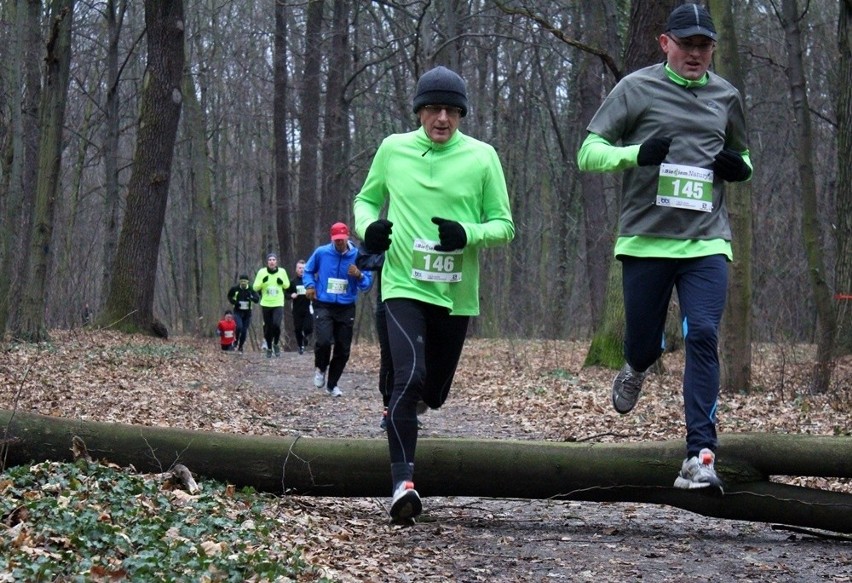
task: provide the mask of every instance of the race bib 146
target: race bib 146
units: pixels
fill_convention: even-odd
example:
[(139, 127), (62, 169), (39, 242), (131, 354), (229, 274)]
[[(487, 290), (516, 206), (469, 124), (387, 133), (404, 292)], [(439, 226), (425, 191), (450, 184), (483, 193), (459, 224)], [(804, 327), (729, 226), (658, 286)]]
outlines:
[(420, 239), (415, 239), (412, 252), (412, 266), (411, 277), (416, 280), (436, 282), (456, 283), (462, 281), (463, 253), (461, 249), (449, 252), (436, 251), (435, 247), (439, 242)]

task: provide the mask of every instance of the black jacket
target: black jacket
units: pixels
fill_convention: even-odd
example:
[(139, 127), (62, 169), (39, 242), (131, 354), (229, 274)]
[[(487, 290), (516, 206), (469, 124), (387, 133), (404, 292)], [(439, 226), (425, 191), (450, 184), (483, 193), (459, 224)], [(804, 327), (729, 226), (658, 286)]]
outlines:
[[(295, 276), (290, 279), (291, 286), (286, 291), (288, 299), (291, 299), (292, 303), (292, 311), (295, 313), (305, 313), (309, 312), (311, 302), (307, 298), (306, 296), (302, 277)], [(297, 297), (294, 300), (289, 297), (294, 293), (298, 293)]]
[(235, 310), (242, 311), (250, 311), (252, 307), (250, 303), (259, 303), (260, 299), (258, 292), (254, 291), (250, 286), (246, 288), (242, 288), (238, 285), (234, 285), (229, 291), (227, 295), (228, 301), (233, 305)]

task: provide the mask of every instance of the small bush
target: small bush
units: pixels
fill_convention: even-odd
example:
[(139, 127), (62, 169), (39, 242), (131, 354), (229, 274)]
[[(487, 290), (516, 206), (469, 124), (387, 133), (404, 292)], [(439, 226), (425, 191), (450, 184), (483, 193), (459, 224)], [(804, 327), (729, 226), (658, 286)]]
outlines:
[(299, 549), (285, 547), (269, 536), (280, 526), (262, 512), (266, 500), (259, 494), (242, 494), (221, 483), (205, 481), (202, 493), (194, 495), (170, 488), (152, 476), (144, 476), (97, 464), (41, 463), (28, 467), (18, 466), (0, 474), (0, 517), (5, 527), (0, 527), (0, 581), (108, 580), (157, 581), (244, 581), (317, 580), (321, 578), (303, 559)]

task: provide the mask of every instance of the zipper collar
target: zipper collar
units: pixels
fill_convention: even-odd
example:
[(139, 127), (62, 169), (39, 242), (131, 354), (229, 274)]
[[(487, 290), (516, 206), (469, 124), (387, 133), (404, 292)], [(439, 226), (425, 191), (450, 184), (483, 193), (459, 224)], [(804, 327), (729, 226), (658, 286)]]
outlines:
[(665, 72), (668, 78), (674, 83), (686, 89), (691, 89), (701, 87), (703, 87), (709, 83), (710, 77), (709, 72), (706, 72), (699, 80), (690, 80), (681, 76), (676, 72), (665, 62)]

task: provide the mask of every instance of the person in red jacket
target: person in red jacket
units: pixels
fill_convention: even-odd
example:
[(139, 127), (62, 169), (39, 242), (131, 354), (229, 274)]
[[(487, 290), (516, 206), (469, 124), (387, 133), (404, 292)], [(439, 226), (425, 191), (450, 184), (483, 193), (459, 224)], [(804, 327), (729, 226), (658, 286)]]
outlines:
[(231, 310), (226, 310), (222, 318), (217, 325), (217, 334), (220, 339), (221, 349), (224, 351), (230, 351), (233, 349), (236, 336), (237, 327)]

